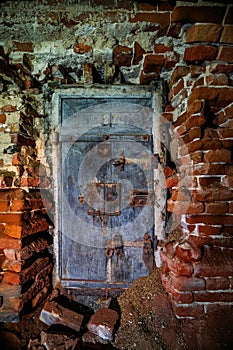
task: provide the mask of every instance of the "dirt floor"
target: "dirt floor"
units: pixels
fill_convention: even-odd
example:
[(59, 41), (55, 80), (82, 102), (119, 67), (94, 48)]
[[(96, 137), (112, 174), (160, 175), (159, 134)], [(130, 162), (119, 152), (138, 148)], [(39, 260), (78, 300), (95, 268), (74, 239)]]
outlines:
[[(138, 279), (133, 285), (116, 300), (111, 303), (110, 307), (117, 309), (120, 314), (120, 324), (115, 336), (115, 340), (108, 344), (84, 344), (81, 339), (83, 334), (74, 334), (71, 336), (79, 338), (75, 349), (79, 350), (88, 349), (153, 350), (214, 350), (233, 349), (233, 308), (228, 307), (222, 308), (197, 320), (180, 320), (175, 317), (165, 291), (161, 284), (158, 271), (156, 269), (150, 276)], [(48, 326), (44, 325), (39, 319), (41, 307), (30, 314), (24, 315), (19, 323), (9, 323), (1, 324), (0, 331), (0, 349), (7, 350), (21, 350), (25, 349), (38, 350), (49, 349), (40, 345), (40, 335), (42, 331), (48, 331)], [(71, 347), (61, 346), (57, 347), (54, 345), (48, 350), (70, 350), (75, 348)], [(30, 339), (38, 339), (38, 345), (28, 346)]]

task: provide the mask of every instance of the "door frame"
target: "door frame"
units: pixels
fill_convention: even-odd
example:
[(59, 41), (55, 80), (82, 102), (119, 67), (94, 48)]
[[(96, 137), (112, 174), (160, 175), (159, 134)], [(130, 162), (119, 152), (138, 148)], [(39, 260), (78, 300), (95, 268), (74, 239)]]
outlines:
[[(46, 160), (50, 165), (53, 182), (51, 191), (54, 199), (55, 206), (53, 220), (54, 226), (53, 230), (54, 242), (53, 253), (54, 251), (53, 287), (63, 290), (72, 289), (72, 283), (68, 287), (65, 283), (61, 283), (61, 273), (59, 264), (60, 246), (61, 245), (59, 227), (61, 227), (60, 216), (60, 210), (61, 196), (59, 188), (60, 184), (61, 164), (59, 160), (60, 152), (59, 140), (62, 110), (62, 105), (66, 99), (80, 99), (87, 98), (99, 99), (104, 98), (108, 99), (127, 98), (133, 101), (136, 99), (149, 99), (151, 104), (151, 109), (154, 114), (152, 129), (152, 137), (157, 142), (153, 142), (154, 146), (153, 152), (155, 156), (162, 157), (162, 150), (158, 141), (158, 131), (160, 127), (161, 114), (163, 106), (163, 99), (164, 91), (162, 82), (159, 81), (150, 86), (106, 85), (100, 85), (69, 87), (65, 86), (53, 91), (49, 105), (47, 106), (49, 118), (48, 117), (47, 133), (49, 136), (46, 149)], [(164, 218), (161, 212), (161, 206), (158, 210), (155, 205), (154, 212), (154, 217), (157, 218), (156, 227), (157, 237), (164, 240)], [(155, 169), (155, 177), (161, 179), (161, 183), (164, 179), (162, 169)], [(160, 201), (164, 203), (164, 198)]]

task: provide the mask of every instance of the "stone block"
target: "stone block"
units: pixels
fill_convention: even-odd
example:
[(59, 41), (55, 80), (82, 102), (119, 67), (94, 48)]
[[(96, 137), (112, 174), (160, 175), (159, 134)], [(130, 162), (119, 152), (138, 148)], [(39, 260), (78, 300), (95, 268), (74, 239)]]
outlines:
[(114, 337), (114, 333), (116, 329), (117, 323), (119, 319), (119, 317), (118, 313), (114, 310), (108, 309), (104, 307), (96, 311), (96, 312), (91, 318), (87, 325), (88, 330), (101, 338), (105, 340), (112, 341)]
[(60, 324), (68, 327), (78, 332), (80, 331), (83, 321), (83, 315), (77, 313), (64, 307), (53, 301), (51, 302), (47, 302), (43, 308), (40, 315), (40, 320), (49, 326), (55, 324), (59, 325)]

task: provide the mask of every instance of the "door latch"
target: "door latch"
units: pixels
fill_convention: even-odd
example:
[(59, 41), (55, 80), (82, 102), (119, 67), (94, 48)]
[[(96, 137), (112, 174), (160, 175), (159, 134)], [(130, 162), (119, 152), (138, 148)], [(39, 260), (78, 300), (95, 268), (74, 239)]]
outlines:
[(116, 159), (112, 164), (115, 166), (119, 166), (119, 170), (122, 171), (124, 171), (125, 161), (124, 151), (121, 151), (119, 159)]

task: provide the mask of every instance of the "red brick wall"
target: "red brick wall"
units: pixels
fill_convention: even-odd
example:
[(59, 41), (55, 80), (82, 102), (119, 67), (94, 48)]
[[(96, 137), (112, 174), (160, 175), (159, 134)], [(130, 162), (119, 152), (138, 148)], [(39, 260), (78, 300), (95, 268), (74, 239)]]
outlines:
[[(60, 42), (48, 50), (42, 39), (22, 36), (10, 44), (0, 46), (0, 73), (2, 84), (0, 114), (2, 145), (0, 159), (1, 190), (0, 197), (0, 243), (1, 271), (0, 294), (2, 298), (1, 310), (4, 319), (12, 309), (11, 315), (17, 315), (26, 304), (36, 305), (50, 285), (51, 257), (47, 249), (51, 242), (47, 232), (49, 223), (46, 214), (45, 206), (40, 197), (40, 188), (49, 187), (48, 169), (42, 167), (41, 158), (43, 151), (44, 125), (47, 115), (43, 106), (49, 102), (49, 92), (61, 84), (86, 83), (129, 83), (131, 78), (127, 76), (130, 69), (135, 70), (134, 84), (149, 84), (155, 80), (162, 79), (167, 89), (166, 106), (163, 115), (172, 133), (173, 142), (170, 151), (177, 154), (177, 158), (165, 168), (166, 184), (169, 194), (167, 207), (180, 238), (170, 233), (169, 243), (162, 244), (161, 256), (163, 263), (161, 270), (162, 281), (169, 294), (176, 314), (180, 317), (197, 316), (217, 304), (233, 303), (232, 275), (233, 249), (233, 178), (232, 155), (233, 133), (233, 22), (233, 6), (224, 4), (212, 5), (189, 1), (187, 6), (179, 6), (164, 0), (158, 3), (122, 1), (107, 1), (99, 11), (99, 2), (81, 12), (64, 7), (65, 1), (55, 2), (47, 0), (38, 10), (33, 2), (27, 3), (28, 15), (24, 17), (24, 23), (32, 23), (33, 11), (37, 11), (37, 31), (46, 26), (54, 29), (47, 42), (57, 41), (57, 35), (66, 45), (67, 37), (62, 38), (62, 33), (69, 34), (70, 44), (59, 49)], [(111, 64), (104, 61), (104, 52), (98, 47), (102, 61), (94, 58), (98, 33), (95, 40), (80, 40), (75, 34), (81, 23), (92, 25), (100, 23), (107, 25), (118, 24), (115, 37), (124, 23), (136, 26), (129, 35), (129, 46), (123, 36), (111, 46)], [(16, 31), (20, 11), (13, 10), (8, 4), (2, 13), (7, 24), (5, 30)], [(138, 43), (137, 36), (139, 30), (147, 38), (155, 37), (149, 47)], [(113, 34), (110, 30), (103, 39), (107, 42)]]

